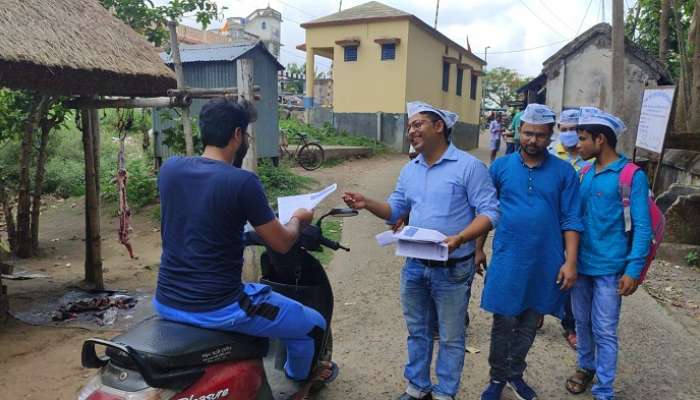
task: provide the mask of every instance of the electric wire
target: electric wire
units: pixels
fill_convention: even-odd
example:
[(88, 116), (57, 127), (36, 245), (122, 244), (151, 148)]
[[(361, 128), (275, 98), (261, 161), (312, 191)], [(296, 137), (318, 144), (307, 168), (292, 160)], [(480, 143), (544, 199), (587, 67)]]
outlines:
[(519, 0), (520, 3), (533, 15), (538, 19), (546, 26), (555, 33), (559, 35), (559, 36), (566, 37), (565, 35), (558, 31), (554, 28), (530, 8), (523, 0)]

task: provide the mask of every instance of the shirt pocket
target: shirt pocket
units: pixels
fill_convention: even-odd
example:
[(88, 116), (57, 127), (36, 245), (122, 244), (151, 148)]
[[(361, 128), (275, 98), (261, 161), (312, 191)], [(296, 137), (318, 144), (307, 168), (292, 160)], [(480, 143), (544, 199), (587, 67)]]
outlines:
[(457, 185), (447, 182), (435, 185), (433, 188), (429, 188), (424, 198), (427, 199), (427, 204), (424, 206), (429, 210), (431, 214), (437, 217), (447, 217), (452, 214), (454, 207), (458, 206), (459, 201), (458, 194), (459, 194)]

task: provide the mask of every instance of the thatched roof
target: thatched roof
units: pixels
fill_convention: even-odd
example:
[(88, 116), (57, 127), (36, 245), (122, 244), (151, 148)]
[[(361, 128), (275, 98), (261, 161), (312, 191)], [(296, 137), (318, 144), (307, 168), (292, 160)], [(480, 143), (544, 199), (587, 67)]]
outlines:
[(18, 89), (26, 89), (65, 95), (120, 95), (137, 96), (164, 95), (167, 89), (177, 87), (173, 72), (162, 63), (155, 48), (129, 27), (115, 17), (96, 0), (1, 0), (0, 15), (0, 86)]

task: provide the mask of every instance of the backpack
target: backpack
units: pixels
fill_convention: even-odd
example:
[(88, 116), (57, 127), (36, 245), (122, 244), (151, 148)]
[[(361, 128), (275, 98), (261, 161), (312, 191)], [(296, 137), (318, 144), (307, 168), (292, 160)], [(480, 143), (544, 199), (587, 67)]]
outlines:
[[(650, 192), (647, 200), (648, 202), (651, 222), (652, 236), (647, 257), (639, 279), (640, 284), (643, 282), (660, 245), (662, 241), (665, 227), (665, 216), (654, 200), (653, 193)], [(625, 228), (626, 233), (631, 234), (632, 228), (632, 222), (630, 204), (631, 206), (630, 193), (631, 195), (633, 177), (635, 173), (641, 167), (629, 161), (623, 168), (619, 177), (618, 188), (622, 199)], [(580, 180), (582, 181), (585, 175), (591, 168), (593, 164), (582, 167), (580, 171)]]

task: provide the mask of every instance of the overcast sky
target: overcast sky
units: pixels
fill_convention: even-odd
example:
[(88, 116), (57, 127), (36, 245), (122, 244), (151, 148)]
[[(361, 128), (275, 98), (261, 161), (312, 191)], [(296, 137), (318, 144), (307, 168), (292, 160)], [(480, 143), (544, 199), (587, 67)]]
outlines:
[[(603, 21), (603, 12), (606, 21), (611, 22), (611, 0), (441, 0), (438, 21), (438, 30), (466, 48), (468, 37), (473, 53), (484, 59), (484, 48), (489, 46), (487, 57), (488, 68), (499, 67), (511, 68), (526, 76), (533, 77), (540, 73), (542, 62), (576, 36), (597, 23)], [(304, 31), (298, 24), (339, 11), (339, 0), (269, 0), (270, 6), (283, 14), (281, 64), (305, 63), (305, 53), (294, 48), (304, 42)], [(381, 0), (384, 4), (415, 15), (433, 26), (436, 0)], [(224, 17), (240, 16), (245, 17), (255, 9), (268, 7), (268, 0), (215, 0), (219, 5), (227, 7)], [(362, 4), (367, 0), (343, 0), (342, 5), (343, 9)], [(317, 57), (317, 68), (324, 71), (331, 65), (329, 60)], [(625, 10), (634, 5), (634, 0), (625, 0)], [(196, 27), (195, 20), (186, 18), (183, 22)], [(224, 20), (213, 22), (212, 27), (221, 27)]]

